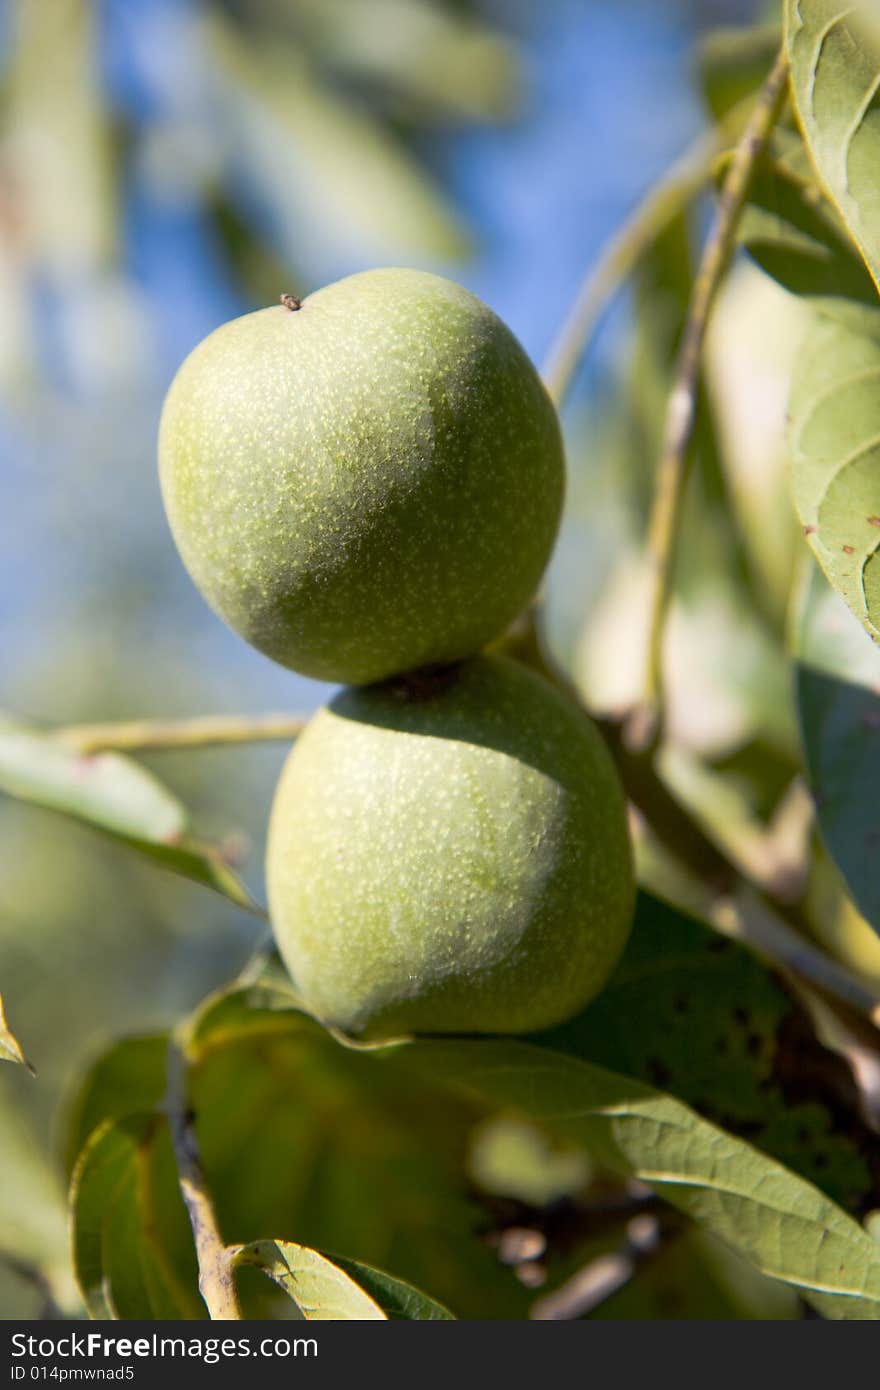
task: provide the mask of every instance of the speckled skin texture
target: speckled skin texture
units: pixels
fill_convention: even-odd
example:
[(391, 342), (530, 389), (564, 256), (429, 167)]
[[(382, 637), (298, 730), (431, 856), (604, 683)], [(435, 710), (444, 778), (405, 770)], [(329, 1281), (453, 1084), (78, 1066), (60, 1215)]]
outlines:
[(373, 1039), (410, 1033), (529, 1032), (566, 1020), (601, 989), (624, 947), (633, 913), (634, 885), (624, 799), (611, 758), (593, 724), (539, 677), (503, 658), (480, 656), (444, 674), (434, 694), (411, 698), (402, 682), (344, 691), (312, 721), (292, 751), (280, 781), (271, 817), (267, 861), (270, 913), (278, 946), (297, 985), (318, 1017), (350, 1033)]
[(272, 307), (230, 322), (205, 339), (182, 365), (166, 399), (160, 430), (160, 473), (166, 509), (180, 553), (204, 597), (235, 631), (279, 663), (314, 677), (349, 683), (369, 682), (424, 665), (449, 663), (477, 651), (502, 632), (536, 588), (557, 532), (564, 487), (563, 445), (554, 408), (529, 360), (504, 324), (474, 296), (442, 277), (410, 270), (382, 269), (349, 277), (306, 298), (299, 310)]

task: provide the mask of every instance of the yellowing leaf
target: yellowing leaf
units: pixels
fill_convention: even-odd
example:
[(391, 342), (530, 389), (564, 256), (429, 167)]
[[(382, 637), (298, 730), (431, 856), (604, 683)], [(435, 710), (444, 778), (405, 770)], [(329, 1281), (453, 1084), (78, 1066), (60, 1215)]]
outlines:
[(263, 1240), (241, 1247), (236, 1258), (237, 1264), (257, 1266), (282, 1288), (295, 1304), (306, 1320), (385, 1320), (385, 1314), (379, 1306), (354, 1280), (316, 1251), (290, 1242)]
[(24, 1056), (20, 1044), (9, 1028), (6, 1020), (2, 996), (0, 996), (0, 1060), (8, 1061), (22, 1065), (34, 1075), (34, 1069)]

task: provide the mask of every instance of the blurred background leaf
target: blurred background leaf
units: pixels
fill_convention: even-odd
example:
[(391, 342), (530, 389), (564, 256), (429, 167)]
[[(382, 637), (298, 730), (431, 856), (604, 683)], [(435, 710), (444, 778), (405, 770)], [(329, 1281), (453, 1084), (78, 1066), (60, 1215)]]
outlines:
[(201, 843), (191, 835), (184, 806), (154, 777), (131, 760), (114, 753), (81, 754), (65, 746), (59, 739), (44, 737), (26, 727), (0, 724), (0, 790), (11, 796), (65, 814), (112, 836), (160, 865), (221, 893), (238, 907), (262, 914), (236, 875), (223, 846)]
[(720, 26), (710, 31), (699, 45), (697, 51), (697, 72), (707, 107), (718, 119), (734, 108), (737, 104), (758, 91), (771, 67), (780, 45), (781, 29), (778, 23), (759, 23), (749, 27), (732, 27)]

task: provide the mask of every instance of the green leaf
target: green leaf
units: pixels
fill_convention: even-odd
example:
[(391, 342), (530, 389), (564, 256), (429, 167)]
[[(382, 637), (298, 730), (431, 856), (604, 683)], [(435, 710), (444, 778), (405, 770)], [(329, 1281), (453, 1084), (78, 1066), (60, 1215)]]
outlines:
[(190, 1050), (197, 1056), (202, 1048), (214, 1048), (220, 1041), (248, 1035), (255, 1025), (262, 1033), (277, 1028), (283, 1032), (291, 1027), (290, 1011), (307, 1012), (278, 954), (273, 950), (247, 967), (234, 985), (220, 989), (201, 1003), (192, 1018), (188, 1037)]
[(880, 651), (867, 638), (847, 608), (812, 565), (793, 626), (793, 651), (797, 664), (797, 699), (806, 764), (822, 837), (862, 915), (880, 932), (880, 805), (876, 791), (880, 782)]
[(880, 31), (866, 8), (834, 0), (785, 0), (785, 34), (791, 69), (791, 87), (797, 114), (819, 177), (859, 247), (876, 285), (880, 285), (880, 183), (876, 174), (880, 164)]
[[(611, 1161), (621, 1172), (652, 1181), (658, 1169), (670, 1171), (657, 1190), (679, 1204), (761, 1270), (799, 1287), (821, 1278), (809, 1264), (809, 1241), (825, 1242), (824, 1222), (833, 1233), (840, 1225), (864, 1257), (868, 1245), (835, 1201), (863, 1210), (878, 1201), (873, 1138), (850, 1117), (840, 1118), (837, 1086), (845, 1086), (844, 1066), (818, 1043), (805, 1016), (771, 972), (744, 949), (723, 940), (697, 922), (643, 895), (629, 947), (608, 988), (577, 1020), (531, 1043), (497, 1043), (498, 1067), (518, 1077), (522, 1049), (536, 1066), (584, 1067), (587, 1096), (598, 1067), (628, 1096), (651, 1102), (645, 1114), (637, 1109), (626, 1127), (630, 1136), (640, 1127), (642, 1142)], [(518, 1109), (566, 1142), (609, 1160), (602, 1118), (592, 1125), (553, 1123), (543, 1105), (541, 1088), (526, 1079), (516, 1092), (479, 1087), (481, 1100)], [(281, 1039), (285, 1015), (276, 1011), (249, 1013), (247, 997), (238, 991), (213, 1004), (193, 1033), (210, 1058), (212, 1034), (233, 1046), (233, 1028), (253, 1029), (253, 1038)], [(487, 1043), (465, 1041), (448, 1045), (460, 1048), (458, 1077), (444, 1068), (445, 1079), (468, 1084)], [(822, 1307), (833, 1316), (874, 1316), (876, 1310), (838, 1300)], [(402, 1046), (394, 1055), (406, 1065), (422, 1055), (434, 1058), (433, 1042)], [(348, 1053), (361, 1067), (366, 1088), (376, 1061), (384, 1062), (387, 1053)], [(345, 1245), (345, 1232), (328, 1239), (310, 1231), (309, 1242), (323, 1249)], [(774, 1252), (773, 1240), (786, 1241), (785, 1274)], [(222, 1090), (244, 1090), (220, 1071)], [(664, 1124), (656, 1124), (650, 1107), (659, 1105)], [(732, 1191), (716, 1191), (720, 1172)], [(774, 1192), (765, 1212), (764, 1183)], [(373, 1257), (378, 1262), (400, 1269), (399, 1262)], [(436, 1080), (438, 1073), (420, 1068), (420, 1074)], [(724, 1156), (717, 1171), (714, 1154)], [(416, 1282), (434, 1283), (429, 1274)]]
[(63, 1118), (63, 1150), (67, 1173), (72, 1171), (78, 1156), (92, 1133), (109, 1119), (120, 1120), (135, 1113), (151, 1111), (160, 1104), (165, 1093), (168, 1039), (163, 1033), (121, 1039), (100, 1055), (86, 1072)]
[(173, 1155), (166, 1122), (158, 1115), (133, 1115), (118, 1121), (108, 1120), (95, 1131), (80, 1156), (73, 1175), (70, 1198), (74, 1269), (89, 1316), (98, 1319), (196, 1319), (208, 1316), (198, 1293), (198, 1273), (189, 1223), (176, 1181)]
[(190, 1032), (191, 1090), (203, 1160), (226, 1239), (246, 1245), (263, 1230), (327, 1253), (343, 1249), (349, 1257), (429, 1289), (458, 1316), (484, 1318), (523, 1316), (529, 1297), (476, 1236), (484, 1215), (466, 1193), (463, 1177), (470, 1134), (478, 1111), (461, 1100), (366, 1051), (343, 1046), (318, 1025), (277, 998), (278, 1007), (250, 1007), (256, 997), (247, 988), (212, 1002)]
[(2, 996), (0, 996), (0, 1061), (12, 1062), (23, 1066), (34, 1075), (34, 1069), (25, 1057), (18, 1041), (9, 1028), (6, 1019)]
[(828, 578), (875, 640), (880, 639), (880, 482), (880, 341), (852, 332), (841, 325), (819, 320), (806, 338), (796, 364), (790, 399), (789, 439), (792, 485), (796, 507), (809, 542)]
[(545, 1046), (663, 1089), (733, 1136), (741, 1137), (815, 1185), (847, 1210), (865, 1211), (880, 1203), (880, 1163), (875, 1134), (849, 1113), (841, 1115), (840, 1094), (849, 1095), (851, 1086), (846, 1064), (818, 1042), (809, 1019), (771, 970), (748, 950), (646, 893), (641, 893), (627, 951), (605, 990), (577, 1018), (539, 1039)]
[[(530, 1296), (478, 1238), (487, 1216), (465, 1189), (466, 1158), (475, 1116), (474, 1107), (366, 1052), (345, 1047), (292, 1006), (293, 995), (268, 967), (255, 983), (213, 996), (193, 1019), (186, 1048), (191, 1061), (191, 1090), (201, 1153), (225, 1239), (247, 1245), (266, 1230), (324, 1252), (346, 1249), (347, 1257), (374, 1269), (394, 1269), (396, 1280), (428, 1288), (458, 1315), (480, 1318), (524, 1317)], [(156, 1038), (118, 1043), (94, 1068), (72, 1110), (70, 1142), (100, 1120), (155, 1106), (163, 1088)], [(384, 1308), (388, 1298), (376, 1284), (367, 1291)]]
[(332, 1259), (337, 1266), (351, 1276), (377, 1303), (388, 1319), (409, 1320), (453, 1320), (453, 1315), (445, 1306), (437, 1302), (412, 1285), (365, 1264), (333, 1254)]
[(172, 871), (211, 888), (248, 911), (261, 912), (236, 874), (224, 861), (220, 849), (196, 841), (189, 833), (185, 808), (154, 776), (125, 756), (108, 752), (85, 756), (67, 748), (59, 741), (16, 725), (2, 724), (0, 728), (0, 792), (70, 816), (108, 834)]
[(174, 844), (150, 844), (141, 840), (134, 840), (124, 836), (119, 838), (166, 869), (212, 890), (227, 898), (239, 908), (265, 919), (266, 912), (254, 899), (239, 876), (225, 860), (222, 848), (188, 836)]
[(822, 1193), (758, 1151), (707, 1122), (676, 1099), (597, 1066), (524, 1041), (437, 1040), (402, 1044), (396, 1053), (425, 1076), (444, 1080), (475, 1098), (518, 1109), (564, 1137), (581, 1143), (617, 1173), (641, 1180), (757, 1266), (760, 1271), (795, 1287), (812, 1305), (829, 1318), (880, 1319), (880, 1245)]
[(780, 34), (778, 25), (768, 24), (744, 29), (739, 27), (712, 30), (701, 42), (698, 51), (698, 72), (707, 106), (717, 121), (761, 87), (779, 50)]

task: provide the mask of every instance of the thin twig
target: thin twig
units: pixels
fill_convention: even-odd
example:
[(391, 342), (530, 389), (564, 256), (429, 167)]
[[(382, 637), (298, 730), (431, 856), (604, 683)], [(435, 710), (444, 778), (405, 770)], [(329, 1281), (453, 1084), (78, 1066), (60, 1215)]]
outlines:
[(750, 99), (739, 104), (717, 125), (696, 140), (653, 187), (607, 244), (585, 278), (568, 314), (548, 354), (542, 374), (550, 395), (559, 407), (564, 403), (576, 372), (604, 312), (612, 298), (632, 273), (642, 257), (686, 206), (700, 193), (711, 177), (715, 161), (741, 133)]
[(575, 1320), (587, 1316), (628, 1285), (641, 1270), (664, 1249), (669, 1240), (680, 1234), (681, 1226), (676, 1219), (663, 1224), (657, 1216), (645, 1214), (632, 1218), (627, 1227), (626, 1239), (618, 1250), (598, 1256), (557, 1289), (536, 1301), (530, 1312), (531, 1320)]
[(648, 533), (647, 552), (650, 565), (649, 630), (642, 702), (630, 718), (627, 734), (632, 746), (644, 748), (656, 740), (660, 714), (663, 638), (690, 454), (690, 446), (696, 419), (703, 349), (711, 308), (735, 245), (736, 233), (755, 168), (782, 111), (787, 92), (788, 66), (784, 48), (775, 62), (732, 157), (720, 193), (716, 212), (696, 276), (680, 345), (667, 412), (662, 448)]
[(294, 739), (301, 733), (307, 721), (304, 716), (283, 712), (250, 716), (205, 716), (167, 721), (144, 720), (73, 725), (58, 729), (54, 736), (68, 747), (84, 754), (91, 754), (108, 750), (132, 752), (197, 748), (261, 741), (286, 741)]
[(242, 1314), (235, 1284), (233, 1251), (224, 1244), (203, 1170), (188, 1089), (188, 1062), (185, 1041), (172, 1037), (168, 1050), (166, 1108), (178, 1173), (179, 1186), (191, 1223), (199, 1269), (199, 1288), (212, 1320), (241, 1320)]

